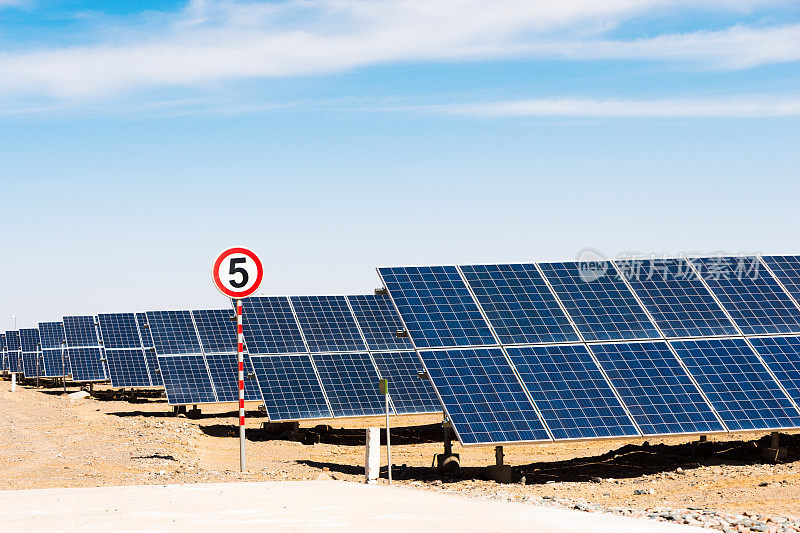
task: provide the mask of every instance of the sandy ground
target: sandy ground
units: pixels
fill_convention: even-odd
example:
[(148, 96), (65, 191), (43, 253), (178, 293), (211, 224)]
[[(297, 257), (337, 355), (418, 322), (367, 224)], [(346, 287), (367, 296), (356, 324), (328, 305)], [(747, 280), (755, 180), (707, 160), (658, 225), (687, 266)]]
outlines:
[[(56, 487), (92, 487), (143, 484), (177, 484), (246, 481), (334, 479), (361, 482), (363, 477), (365, 427), (382, 425), (382, 418), (317, 421), (300, 425), (308, 431), (319, 425), (330, 425), (330, 431), (307, 432), (308, 445), (260, 428), (266, 419), (254, 403), (248, 414), (247, 447), (248, 473), (239, 473), (236, 416), (232, 405), (203, 406), (200, 418), (175, 417), (164, 399), (157, 395), (131, 400), (112, 399), (107, 388), (97, 387), (98, 396), (73, 402), (58, 389), (21, 386), (12, 394), (8, 380), (0, 380), (0, 489), (38, 489)], [(598, 441), (505, 447), (506, 463), (515, 467), (515, 484), (499, 484), (484, 480), (484, 467), (494, 463), (494, 448), (453, 446), (461, 458), (462, 471), (459, 477), (443, 477), (431, 466), (436, 454), (442, 452), (440, 416), (393, 417), (392, 441), (395, 483), (420, 489), (509, 500), (570, 498), (604, 506), (643, 509), (666, 507), (718, 509), (735, 513), (772, 514), (795, 517), (800, 514), (800, 438), (789, 436), (790, 454), (788, 462), (773, 465), (763, 462), (755, 441), (765, 434), (711, 435), (707, 445), (692, 444), (698, 437), (651, 439), (645, 447), (643, 439)]]

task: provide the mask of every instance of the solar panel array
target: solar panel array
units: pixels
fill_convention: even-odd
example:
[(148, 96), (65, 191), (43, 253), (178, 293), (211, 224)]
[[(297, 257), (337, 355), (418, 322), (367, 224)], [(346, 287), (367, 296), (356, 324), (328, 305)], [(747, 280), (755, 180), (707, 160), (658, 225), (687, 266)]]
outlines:
[(775, 430), (800, 427), (800, 256), (731, 257), (647, 259), (612, 261), (381, 268), (377, 269), (462, 444), (499, 444), (510, 442), (703, 433), (746, 430)]

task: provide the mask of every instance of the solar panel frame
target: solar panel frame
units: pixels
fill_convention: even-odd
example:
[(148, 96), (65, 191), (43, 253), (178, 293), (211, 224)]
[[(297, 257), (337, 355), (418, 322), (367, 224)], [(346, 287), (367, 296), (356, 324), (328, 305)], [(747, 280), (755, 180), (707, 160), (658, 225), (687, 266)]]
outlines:
[(756, 351), (787, 394), (794, 402), (796, 407), (800, 406), (800, 336), (772, 336), (770, 337), (747, 337), (748, 344)]
[(298, 353), (279, 355), (253, 355), (251, 359), (261, 397), (270, 420), (275, 422), (311, 419), (330, 419), (334, 418), (330, 405), (316, 370), (309, 354)]
[[(334, 418), (347, 418), (385, 415), (385, 401), (378, 389), (378, 372), (368, 353), (364, 352), (343, 352), (311, 353), (311, 358), (323, 389), (328, 400)], [(390, 406), (391, 412), (395, 410)]]
[(335, 296), (291, 296), (289, 300), (309, 351), (313, 353), (340, 352), (346, 353), (353, 352), (367, 351), (367, 347), (345, 297), (337, 295)]
[(424, 367), (415, 351), (398, 351), (394, 352), (371, 352), (372, 359), (380, 377), (389, 380), (389, 392), (392, 404), (396, 413), (405, 415), (437, 413), (443, 410), (435, 391), (432, 385), (428, 379), (420, 379), (419, 372), (424, 372)]
[(413, 345), (407, 337), (399, 337), (395, 334), (405, 328), (389, 296), (377, 294), (379, 295), (348, 295), (346, 298), (352, 313), (361, 332), (368, 350), (372, 352), (381, 351), (404, 351), (413, 349)]
[(248, 350), (251, 355), (262, 354), (276, 354), (307, 353), (308, 349), (288, 297), (273, 297), (251, 297), (244, 300), (243, 307), (243, 330)]

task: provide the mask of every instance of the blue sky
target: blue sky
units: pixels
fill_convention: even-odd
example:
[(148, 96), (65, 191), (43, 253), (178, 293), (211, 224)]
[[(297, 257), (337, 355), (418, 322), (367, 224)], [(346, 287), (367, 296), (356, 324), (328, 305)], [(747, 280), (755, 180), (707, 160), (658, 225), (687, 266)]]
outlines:
[(232, 244), (246, 244), (260, 253), (267, 269), (263, 294), (369, 293), (378, 283), (375, 265), (570, 259), (587, 246), (612, 256), (622, 253), (799, 252), (800, 235), (800, 8), (795, 1), (569, 0), (547, 3), (504, 0), (345, 0), (242, 2), (229, 0), (112, 2), (0, 0), (0, 165), (4, 261), (0, 262), (0, 329), (11, 328), (10, 314), (17, 313), (21, 328), (69, 314), (224, 306), (209, 277), (215, 253)]

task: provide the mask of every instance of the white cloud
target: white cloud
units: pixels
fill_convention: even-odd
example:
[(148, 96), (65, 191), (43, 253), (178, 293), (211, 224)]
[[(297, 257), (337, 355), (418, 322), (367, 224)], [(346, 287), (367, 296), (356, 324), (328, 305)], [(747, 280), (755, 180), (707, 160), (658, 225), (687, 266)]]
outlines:
[(751, 118), (796, 116), (800, 115), (800, 97), (769, 98), (754, 96), (723, 99), (662, 99), (658, 100), (532, 99), (497, 102), (473, 103), (427, 106), (407, 109), (443, 114), (485, 117), (604, 117), (627, 118)]
[(0, 52), (0, 97), (36, 96), (83, 99), (129, 91), (167, 87), (202, 86), (231, 80), (325, 74), (384, 62), (483, 59), (515, 57), (585, 59), (633, 58), (699, 62), (703, 66), (733, 69), (800, 59), (800, 25), (759, 28), (737, 26), (721, 31), (662, 35), (645, 39), (609, 40), (601, 36), (626, 21), (649, 13), (688, 8), (745, 11), (762, 5), (786, 2), (698, 0), (562, 0), (554, 3), (513, 0), (289, 0), (281, 2), (238, 2), (231, 0), (192, 0), (181, 13), (150, 18), (152, 24), (102, 29), (101, 35), (121, 35), (90, 45)]

